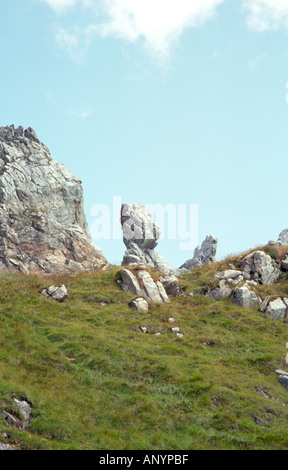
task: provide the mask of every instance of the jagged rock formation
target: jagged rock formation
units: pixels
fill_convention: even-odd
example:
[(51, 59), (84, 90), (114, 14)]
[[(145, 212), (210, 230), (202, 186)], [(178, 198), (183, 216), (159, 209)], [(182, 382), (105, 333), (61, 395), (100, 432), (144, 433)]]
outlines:
[(198, 266), (202, 266), (214, 262), (218, 243), (218, 239), (215, 237), (210, 235), (205, 238), (200, 248), (199, 246), (195, 248), (193, 258), (186, 261), (179, 269), (183, 268), (187, 270), (190, 270)]
[(165, 258), (153, 250), (157, 246), (160, 235), (160, 229), (154, 222), (150, 213), (144, 205), (140, 204), (132, 204), (134, 205), (123, 204), (121, 208), (121, 222), (123, 234), (123, 240), (127, 249), (124, 255), (122, 263), (123, 266), (140, 266), (155, 267), (164, 274), (168, 274), (172, 273), (173, 269), (169, 264)]
[(282, 264), (278, 265), (268, 254), (260, 250), (257, 250), (244, 257), (241, 264), (241, 270), (237, 270), (231, 264), (231, 269), (215, 274), (214, 279), (219, 280), (218, 286), (208, 291), (206, 296), (219, 299), (227, 297), (231, 295), (231, 300), (237, 305), (248, 308), (258, 308), (262, 313), (266, 313), (272, 319), (285, 319), (288, 315), (288, 298), (284, 297), (279, 297), (273, 300), (268, 296), (262, 301), (259, 295), (255, 292), (257, 285), (261, 284), (270, 285), (278, 281), (281, 272)]
[(24, 131), (21, 126), (16, 129), (12, 126), (0, 127), (0, 272), (13, 271), (40, 273), (76, 272), (82, 270), (93, 270), (103, 267), (107, 262), (100, 250), (92, 244), (83, 207), (83, 195), (81, 181), (77, 178), (60, 163), (53, 160), (50, 155), (48, 148), (40, 142), (34, 130), (29, 128)]
[(133, 272), (127, 269), (122, 269), (120, 273), (121, 278), (120, 282), (121, 288), (127, 292), (131, 293), (138, 296), (142, 296), (150, 300), (161, 303), (169, 303), (169, 299), (163, 285), (160, 281), (154, 281), (149, 272), (144, 269), (139, 269)]
[(280, 232), (278, 239), (276, 241), (274, 240), (270, 240), (268, 243), (268, 245), (273, 246), (281, 246), (288, 245), (288, 228), (287, 228)]
[(241, 265), (245, 279), (251, 279), (261, 284), (272, 284), (279, 278), (280, 274), (280, 270), (276, 264), (272, 259), (271, 256), (262, 251), (257, 250), (245, 257)]
[(168, 262), (161, 254), (158, 253), (153, 249), (157, 246), (160, 235), (160, 229), (153, 220), (151, 215), (145, 206), (141, 204), (132, 204), (134, 205), (123, 204), (121, 208), (121, 222), (123, 234), (123, 240), (127, 249), (124, 255), (122, 263), (123, 266), (137, 266), (156, 267), (157, 270), (167, 276), (172, 275), (181, 275), (196, 267), (211, 263), (215, 260), (218, 239), (211, 235), (206, 237), (201, 246), (195, 249), (193, 258), (187, 261), (179, 268), (172, 268)]

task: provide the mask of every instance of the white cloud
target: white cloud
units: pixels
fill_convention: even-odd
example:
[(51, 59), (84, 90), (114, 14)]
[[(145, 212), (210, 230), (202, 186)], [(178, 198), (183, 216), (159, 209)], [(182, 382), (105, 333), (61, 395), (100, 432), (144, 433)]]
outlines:
[(162, 55), (166, 55), (174, 41), (177, 40), (186, 28), (199, 26), (213, 15), (216, 7), (225, 0), (115, 0), (104, 0), (105, 11), (107, 16), (107, 20), (101, 27), (101, 33), (103, 36), (108, 35), (113, 35), (133, 42), (143, 37), (148, 45), (156, 52)]
[[(179, 38), (186, 28), (199, 26), (214, 15), (216, 7), (226, 0), (39, 0), (46, 3), (51, 7), (58, 12), (63, 12), (67, 9), (79, 4), (85, 7), (90, 8), (94, 15), (93, 27), (101, 37), (112, 36), (117, 37), (133, 43), (142, 37), (145, 42), (153, 51), (162, 56), (168, 55), (171, 46)], [(61, 39), (65, 42), (74, 42), (73, 38), (64, 37)]]
[(247, 20), (248, 26), (257, 31), (276, 30), (282, 28), (288, 28), (288, 0), (245, 0), (243, 3), (246, 11), (248, 11), (248, 18)]
[(83, 29), (81, 29), (76, 26), (73, 28), (72, 32), (67, 31), (67, 30), (60, 27), (56, 28), (55, 37), (56, 41), (61, 48), (67, 51), (71, 58), (77, 62), (80, 62), (90, 44), (93, 37), (95, 33), (95, 28), (92, 24)]

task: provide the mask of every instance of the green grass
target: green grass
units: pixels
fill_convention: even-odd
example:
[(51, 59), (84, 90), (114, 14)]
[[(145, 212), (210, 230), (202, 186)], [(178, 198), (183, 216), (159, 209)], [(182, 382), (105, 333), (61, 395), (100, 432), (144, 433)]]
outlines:
[[(121, 291), (117, 283), (119, 268), (115, 267), (106, 272), (82, 273), (76, 276), (41, 277), (7, 275), (0, 277), (0, 409), (17, 414), (13, 398), (29, 400), (33, 410), (30, 423), (27, 430), (13, 428), (0, 418), (0, 441), (12, 444), (19, 449), (105, 449), (187, 450), (192, 449), (288, 449), (288, 392), (278, 381), (274, 369), (285, 368), (287, 321), (273, 321), (258, 311), (238, 307), (229, 300), (217, 301), (203, 296), (203, 291), (214, 282), (213, 275), (222, 264), (193, 270), (179, 281), (187, 292), (196, 291), (196, 295), (173, 298), (169, 305), (151, 304), (149, 312), (143, 315), (127, 306), (133, 296)], [(41, 296), (41, 289), (50, 285), (66, 285), (69, 295), (62, 304)], [(269, 287), (272, 295), (287, 291), (287, 279)], [(179, 338), (170, 331), (171, 325), (165, 321), (171, 315), (185, 337)], [(160, 331), (162, 335), (144, 334), (138, 329), (142, 324), (152, 332)], [(264, 389), (273, 399), (266, 399), (256, 389)], [(255, 423), (256, 416), (263, 421), (264, 426)]]

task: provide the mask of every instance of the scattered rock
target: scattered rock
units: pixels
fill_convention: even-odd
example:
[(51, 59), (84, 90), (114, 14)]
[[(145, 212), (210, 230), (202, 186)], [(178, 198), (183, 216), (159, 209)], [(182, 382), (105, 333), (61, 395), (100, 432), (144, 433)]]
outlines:
[(270, 315), (273, 320), (282, 319), (283, 319), (287, 317), (287, 306), (279, 296), (276, 300), (270, 302), (265, 311)]
[(142, 294), (142, 290), (140, 286), (138, 281), (131, 271), (126, 269), (122, 269), (120, 273), (122, 282), (120, 281), (122, 289), (126, 291), (127, 292), (137, 295), (141, 295)]
[(278, 381), (287, 389), (288, 389), (288, 376), (286, 375), (281, 375), (278, 377)]
[(122, 289), (133, 294), (144, 297), (156, 302), (163, 303), (169, 303), (169, 299), (167, 294), (163, 286), (159, 280), (155, 282), (147, 270), (136, 270), (134, 275), (130, 270), (122, 269), (120, 273), (122, 281), (121, 284)]
[(268, 245), (273, 246), (281, 246), (288, 245), (288, 228), (286, 228), (280, 233), (278, 238), (276, 241), (272, 240), (271, 239), (268, 243)]
[(277, 281), (280, 275), (280, 270), (270, 256), (262, 251), (258, 250), (251, 253), (245, 257), (242, 263), (243, 272), (245, 279), (253, 280), (258, 283), (270, 285)]
[(227, 297), (231, 294), (232, 290), (232, 288), (228, 285), (226, 283), (224, 279), (220, 281), (218, 287), (215, 288), (209, 291), (206, 295), (208, 297), (216, 299), (219, 299)]
[(160, 280), (164, 287), (166, 292), (169, 296), (176, 296), (180, 295), (179, 281), (175, 275), (167, 275), (164, 277), (160, 277)]
[(59, 302), (62, 302), (68, 295), (67, 288), (63, 285), (59, 287), (53, 286), (53, 285), (46, 289), (43, 289), (41, 293), (46, 297), (51, 298)]
[(261, 303), (261, 299), (256, 295), (254, 291), (250, 290), (249, 286), (244, 286), (237, 288), (233, 291), (232, 298), (233, 302), (238, 305), (243, 307), (250, 308), (259, 308), (259, 307)]
[(0, 450), (4, 450), (9, 451), (14, 450), (16, 449), (12, 446), (8, 444), (5, 444), (0, 442)]
[(175, 319), (173, 317), (169, 317), (168, 320), (169, 323), (174, 323), (175, 321)]
[(284, 259), (281, 263), (281, 269), (285, 271), (288, 271), (288, 257), (286, 257), (285, 260)]
[(216, 237), (210, 235), (206, 237), (201, 246), (201, 249), (199, 246), (195, 248), (193, 258), (186, 261), (180, 268), (184, 268), (187, 270), (193, 269), (198, 266), (202, 266), (214, 262), (217, 248), (218, 240)]
[(217, 273), (214, 277), (215, 279), (226, 280), (238, 278), (240, 276), (242, 276), (242, 271), (237, 270), (233, 269), (235, 270), (227, 270)]
[(259, 308), (259, 311), (263, 313), (265, 312), (269, 304), (270, 300), (270, 296), (267, 296), (263, 302), (261, 304)]
[(99, 269), (107, 263), (101, 251), (92, 244), (84, 211), (82, 186), (81, 181), (66, 169), (64, 165), (52, 159), (48, 149), (44, 144), (40, 142), (34, 130), (29, 128), (23, 133), (23, 129), (20, 125), (15, 131), (14, 125), (0, 128), (0, 218), (1, 222), (0, 233), (0, 272), (43, 273), (71, 273), (86, 270)]
[(254, 418), (254, 422), (258, 425), (263, 427), (264, 425), (265, 427), (265, 424), (262, 419), (256, 416)]
[(23, 417), (23, 420), (22, 429), (26, 430), (29, 424), (32, 410), (31, 407), (27, 401), (23, 400), (21, 400), (21, 401), (15, 398), (14, 397), (14, 401), (18, 408), (19, 408), (20, 412)]
[(137, 311), (145, 313), (148, 312), (149, 308), (149, 306), (146, 300), (142, 297), (137, 297), (136, 299), (132, 300), (129, 304), (129, 305), (131, 308), (135, 308)]
[(173, 327), (172, 329), (171, 327), (171, 331), (176, 334), (177, 333), (181, 330), (177, 327)]

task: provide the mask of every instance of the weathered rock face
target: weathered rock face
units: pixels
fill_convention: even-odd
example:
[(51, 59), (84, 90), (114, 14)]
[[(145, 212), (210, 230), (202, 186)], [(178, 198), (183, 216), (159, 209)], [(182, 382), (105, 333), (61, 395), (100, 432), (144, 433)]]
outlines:
[(261, 299), (256, 295), (254, 291), (250, 290), (249, 286), (245, 285), (243, 287), (237, 288), (233, 291), (232, 299), (235, 304), (248, 308), (252, 308), (259, 307), (261, 303)]
[(218, 243), (218, 239), (216, 237), (209, 235), (211, 236), (207, 236), (200, 247), (199, 246), (195, 248), (193, 258), (186, 261), (180, 268), (184, 268), (190, 270), (198, 266), (202, 266), (214, 262)]
[(60, 163), (53, 160), (50, 155), (48, 148), (40, 142), (34, 130), (29, 127), (24, 133), (21, 126), (16, 130), (13, 125), (6, 127), (0, 127), (0, 272), (9, 271), (44, 273), (74, 272), (82, 270), (92, 270), (102, 268), (107, 262), (100, 250), (92, 244), (89, 233), (83, 207), (83, 195), (81, 181), (77, 178)]
[(169, 303), (169, 299), (167, 294), (163, 285), (160, 281), (154, 281), (148, 271), (144, 270), (136, 270), (134, 274), (128, 269), (122, 269), (120, 273), (121, 277), (121, 285), (122, 289), (133, 294), (138, 296), (142, 296), (150, 300), (161, 303)]
[(140, 266), (155, 267), (162, 273), (167, 275), (172, 273), (173, 269), (164, 257), (153, 250), (157, 245), (160, 234), (160, 228), (155, 224), (149, 211), (143, 204), (132, 204), (134, 205), (123, 204), (121, 208), (121, 222), (123, 234), (123, 240), (127, 249), (124, 255), (122, 263), (123, 266)]
[(280, 271), (278, 267), (271, 257), (267, 254), (262, 251), (257, 250), (253, 252), (244, 258), (242, 265), (243, 272), (245, 279), (252, 279), (258, 283), (265, 284), (269, 285), (274, 283), (278, 279), (280, 275)]

